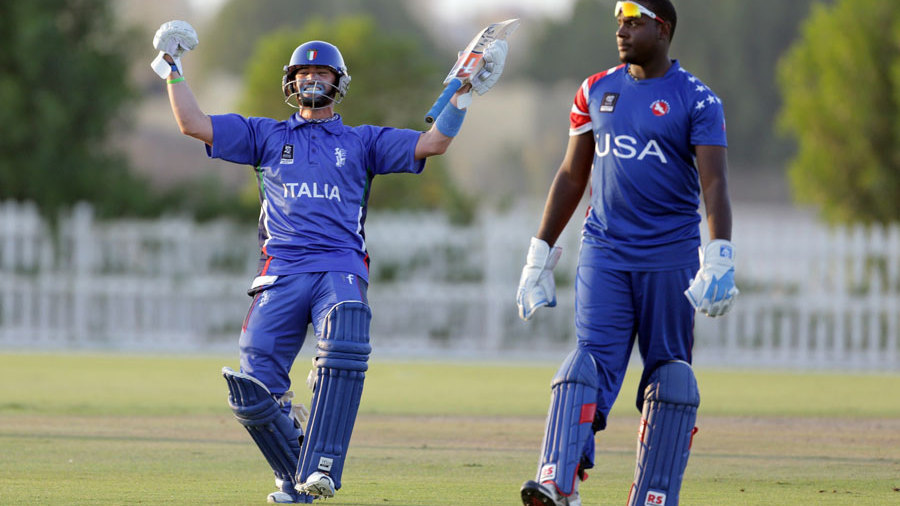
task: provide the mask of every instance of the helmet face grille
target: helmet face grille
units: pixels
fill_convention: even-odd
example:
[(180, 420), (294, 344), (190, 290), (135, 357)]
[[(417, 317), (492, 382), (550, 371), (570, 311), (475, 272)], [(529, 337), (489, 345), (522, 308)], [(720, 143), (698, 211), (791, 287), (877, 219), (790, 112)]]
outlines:
[(304, 65), (311, 65), (326, 66), (332, 69), (337, 76), (337, 98), (341, 98), (346, 95), (351, 79), (341, 54), (337, 47), (327, 42), (315, 40), (304, 43), (295, 49), (288, 65), (284, 67), (284, 74), (282, 82), (282, 87), (286, 96), (296, 91), (291, 83), (297, 67)]

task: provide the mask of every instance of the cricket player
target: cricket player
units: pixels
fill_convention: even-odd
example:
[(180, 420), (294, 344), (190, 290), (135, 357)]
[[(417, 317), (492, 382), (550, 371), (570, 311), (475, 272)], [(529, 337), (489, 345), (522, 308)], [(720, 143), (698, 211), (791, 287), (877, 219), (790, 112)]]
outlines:
[[(568, 147), (551, 187), (537, 234), (532, 238), (516, 297), (520, 317), (528, 321), (539, 306), (555, 306), (556, 298), (552, 271), (562, 251), (554, 245), (590, 183), (590, 207), (584, 221), (575, 284), (575, 321), (577, 344), (552, 381), (551, 400), (536, 478), (522, 485), (521, 496), (524, 505), (581, 505), (578, 487), (594, 464), (594, 434), (606, 427), (608, 414), (619, 392), (635, 340), (644, 366), (637, 395), (637, 408), (641, 413), (635, 474), (628, 497), (629, 505), (677, 505), (680, 486), (688, 459), (700, 397), (691, 364), (695, 310), (712, 317), (726, 314), (738, 294), (734, 281), (734, 247), (730, 241), (732, 222), (726, 175), (727, 167), (725, 120), (721, 101), (704, 83), (667, 56), (676, 25), (676, 12), (670, 0), (617, 1), (614, 12), (618, 25), (616, 36), (621, 65), (587, 77), (577, 91), (571, 111)], [(701, 245), (699, 205), (703, 196), (711, 241), (697, 254)]]
[[(160, 53), (150, 66), (166, 81), (172, 109), (181, 132), (204, 142), (208, 156), (252, 167), (258, 180), (261, 209), (259, 221), (260, 264), (249, 290), (253, 298), (240, 335), (240, 370), (222, 369), (230, 391), (228, 401), (237, 419), (249, 432), (275, 473), (277, 490), (267, 496), (270, 503), (309, 503), (315, 498), (331, 498), (341, 486), (341, 477), (360, 400), (370, 351), (369, 336), (371, 313), (367, 298), (369, 264), (364, 227), (372, 181), (377, 174), (422, 172), (427, 157), (444, 153), (460, 129), (472, 91), (483, 95), (496, 83), (502, 72), (508, 46), (499, 39), (485, 49), (484, 68), (457, 92), (427, 132), (368, 125), (346, 126), (334, 109), (348, 93), (351, 76), (338, 48), (325, 41), (309, 41), (297, 47), (283, 68), (282, 99), (299, 110), (286, 121), (232, 114), (208, 115), (201, 110), (182, 72), (181, 56), (198, 44), (196, 32), (186, 21), (164, 22), (154, 37), (154, 46)], [(303, 414), (291, 401), (289, 371), (302, 346), (309, 323), (314, 329), (317, 342), (315, 369), (308, 381), (313, 391), (305, 432), (302, 427)]]

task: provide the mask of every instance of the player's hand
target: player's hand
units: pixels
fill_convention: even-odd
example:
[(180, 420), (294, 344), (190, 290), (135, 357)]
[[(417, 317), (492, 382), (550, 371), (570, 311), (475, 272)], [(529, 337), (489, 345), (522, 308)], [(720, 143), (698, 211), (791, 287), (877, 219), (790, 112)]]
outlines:
[(163, 79), (167, 78), (171, 70), (168, 63), (163, 59), (164, 55), (169, 55), (178, 69), (179, 73), (183, 75), (181, 61), (181, 57), (184, 53), (193, 49), (198, 45), (198, 37), (196, 31), (189, 23), (179, 20), (174, 20), (162, 24), (154, 36), (153, 45), (160, 53), (151, 64), (154, 71)]
[(725, 315), (731, 308), (739, 293), (734, 280), (734, 247), (730, 241), (718, 239), (710, 242), (700, 253), (701, 267), (690, 286), (684, 293), (694, 308), (710, 317)]
[(476, 75), (472, 76), (471, 81), (473, 90), (480, 95), (485, 94), (499, 79), (503, 71), (508, 50), (508, 43), (504, 40), (495, 40), (489, 44), (485, 50), (483, 58), (484, 66)]
[(543, 240), (533, 237), (531, 240), (529, 249), (521, 276), (516, 298), (519, 316), (527, 322), (537, 309), (543, 306), (556, 307), (555, 281), (552, 272), (561, 255), (562, 249), (556, 245), (552, 248)]

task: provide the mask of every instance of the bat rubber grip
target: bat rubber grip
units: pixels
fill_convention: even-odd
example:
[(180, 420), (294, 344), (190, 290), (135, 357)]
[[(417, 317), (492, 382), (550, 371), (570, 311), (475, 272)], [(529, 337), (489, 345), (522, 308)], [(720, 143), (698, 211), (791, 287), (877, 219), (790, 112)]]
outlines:
[(464, 83), (458, 78), (453, 78), (446, 86), (444, 90), (437, 99), (434, 104), (425, 116), (426, 123), (433, 123), (449, 102), (451, 97), (459, 90)]

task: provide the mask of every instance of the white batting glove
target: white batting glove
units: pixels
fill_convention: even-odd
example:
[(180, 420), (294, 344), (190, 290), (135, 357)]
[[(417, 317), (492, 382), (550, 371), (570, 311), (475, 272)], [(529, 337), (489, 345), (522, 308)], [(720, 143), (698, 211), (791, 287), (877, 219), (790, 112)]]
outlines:
[(160, 52), (151, 64), (151, 68), (162, 78), (166, 79), (171, 71), (170, 65), (162, 57), (167, 54), (171, 56), (177, 68), (179, 73), (183, 75), (181, 57), (185, 52), (194, 49), (199, 43), (196, 31), (189, 23), (179, 20), (174, 20), (162, 24), (154, 36), (153, 45)]
[(503, 71), (508, 50), (508, 43), (504, 40), (495, 40), (486, 47), (483, 58), (484, 66), (476, 75), (472, 76), (471, 81), (473, 90), (480, 95), (485, 94), (499, 79)]
[(729, 240), (717, 239), (710, 242), (700, 253), (701, 267), (690, 286), (684, 293), (694, 308), (710, 317), (725, 315), (731, 308), (739, 293), (734, 280), (734, 246)]
[(528, 321), (537, 309), (543, 306), (556, 307), (555, 283), (552, 271), (557, 264), (563, 250), (558, 246), (551, 247), (543, 240), (533, 237), (531, 240), (529, 249), (521, 276), (516, 298), (519, 316), (523, 320)]

